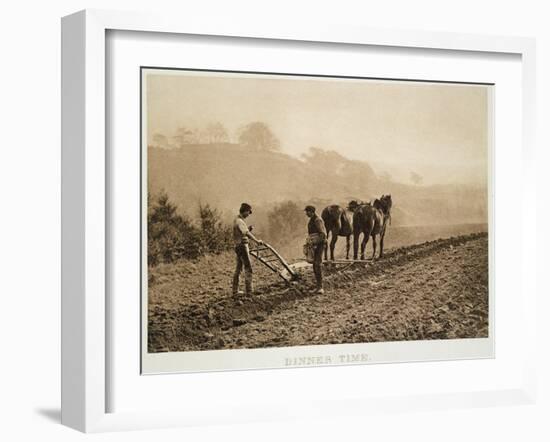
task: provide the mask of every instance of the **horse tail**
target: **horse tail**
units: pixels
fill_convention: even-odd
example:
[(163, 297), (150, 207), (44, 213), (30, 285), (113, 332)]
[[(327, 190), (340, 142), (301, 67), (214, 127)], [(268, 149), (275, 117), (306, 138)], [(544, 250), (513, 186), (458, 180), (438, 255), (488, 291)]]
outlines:
[(340, 217), (340, 235), (343, 236), (350, 236), (352, 233), (352, 227), (350, 219), (345, 210), (343, 210)]
[(354, 235), (356, 235), (361, 231), (362, 219), (362, 212), (359, 207), (353, 214), (352, 218), (353, 222), (352, 228), (353, 228)]
[(330, 212), (328, 208), (328, 207), (324, 209), (323, 210), (321, 214), (321, 218), (323, 221), (327, 230), (327, 232), (330, 228)]

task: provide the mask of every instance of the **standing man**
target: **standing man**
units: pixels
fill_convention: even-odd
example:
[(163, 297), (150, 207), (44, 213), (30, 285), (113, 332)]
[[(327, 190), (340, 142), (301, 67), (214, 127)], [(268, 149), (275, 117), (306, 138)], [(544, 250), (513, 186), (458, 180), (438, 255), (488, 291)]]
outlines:
[(313, 269), (316, 281), (317, 291), (318, 294), (324, 294), (322, 275), (322, 256), (327, 237), (326, 229), (323, 220), (316, 213), (316, 207), (309, 205), (304, 208), (306, 214), (309, 219), (308, 226), (308, 239), (314, 250), (314, 256)]
[(239, 295), (244, 293), (239, 290), (239, 276), (244, 266), (245, 282), (245, 291), (246, 295), (251, 295), (253, 290), (252, 283), (252, 269), (249, 252), (249, 238), (253, 239), (261, 245), (263, 242), (254, 237), (247, 225), (245, 220), (252, 212), (252, 207), (246, 203), (242, 203), (240, 207), (239, 214), (235, 219), (233, 225), (233, 237), (235, 246), (236, 260), (236, 267), (233, 279), (232, 290), (233, 295)]

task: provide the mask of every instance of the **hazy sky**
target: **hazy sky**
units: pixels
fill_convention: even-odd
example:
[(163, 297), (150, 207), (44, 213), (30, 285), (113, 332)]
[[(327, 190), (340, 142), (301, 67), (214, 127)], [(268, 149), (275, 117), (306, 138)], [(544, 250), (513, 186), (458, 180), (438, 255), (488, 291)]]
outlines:
[(174, 135), (178, 127), (201, 128), (212, 122), (220, 121), (235, 141), (238, 128), (252, 121), (266, 122), (280, 140), (283, 152), (298, 157), (312, 146), (335, 150), (347, 158), (368, 161), (377, 173), (388, 172), (399, 181), (407, 181), (411, 170), (421, 174), (426, 184), (460, 182), (485, 183), (487, 173), (488, 95), (486, 86), (458, 85), (387, 81), (335, 79), (173, 71), (149, 71), (147, 78), (147, 135), (149, 143), (156, 132), (168, 136)]

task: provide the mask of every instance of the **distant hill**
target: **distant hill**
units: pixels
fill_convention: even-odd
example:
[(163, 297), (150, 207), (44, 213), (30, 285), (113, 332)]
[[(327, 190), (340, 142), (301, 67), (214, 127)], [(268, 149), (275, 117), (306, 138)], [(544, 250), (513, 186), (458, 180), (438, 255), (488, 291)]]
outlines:
[(452, 224), (463, 223), (487, 223), (487, 195), (484, 189), (462, 185), (428, 186), (411, 186), (380, 179), (368, 163), (346, 159), (337, 153), (313, 149), (311, 154), (302, 160), (280, 153), (265, 151), (255, 151), (240, 145), (225, 143), (217, 144), (186, 145), (177, 149), (167, 149), (148, 146), (148, 190), (153, 195), (164, 189), (182, 213), (195, 216), (199, 202), (209, 204), (228, 216), (236, 212), (241, 202), (248, 201), (259, 210), (255, 214), (259, 220), (276, 203), (288, 200), (299, 202), (315, 202), (319, 207), (330, 203), (345, 204), (352, 199), (370, 200), (379, 195), (391, 193), (394, 203), (392, 222), (398, 225)]

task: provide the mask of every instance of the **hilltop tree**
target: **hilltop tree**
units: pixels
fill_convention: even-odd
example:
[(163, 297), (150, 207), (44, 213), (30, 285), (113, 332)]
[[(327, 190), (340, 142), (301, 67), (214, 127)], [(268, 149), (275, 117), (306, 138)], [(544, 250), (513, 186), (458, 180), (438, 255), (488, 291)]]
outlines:
[(169, 145), (168, 138), (164, 135), (160, 133), (155, 133), (153, 136), (153, 145), (160, 147), (166, 148)]
[(414, 185), (421, 185), (423, 181), (423, 177), (417, 173), (415, 172), (411, 172), (410, 175), (410, 179)]
[(261, 151), (280, 151), (280, 141), (266, 124), (262, 122), (252, 122), (241, 128), (238, 138), (239, 144)]
[(302, 154), (302, 158), (308, 163), (313, 166), (327, 172), (331, 172), (342, 169), (344, 165), (350, 161), (336, 151), (323, 149), (318, 147), (310, 147), (307, 153)]
[(210, 124), (204, 129), (203, 133), (205, 142), (210, 144), (215, 143), (220, 143), (227, 142), (229, 137), (228, 138), (228, 133), (225, 127), (219, 122), (215, 122)]
[(184, 126), (180, 126), (176, 131), (176, 135), (173, 136), (174, 141), (176, 145), (176, 146), (180, 147), (186, 144), (192, 143), (194, 139), (194, 131)]
[(333, 150), (326, 150), (316, 147), (310, 147), (308, 153), (301, 155), (305, 162), (314, 167), (323, 173), (333, 175), (337, 175), (345, 178), (347, 183), (354, 191), (361, 192), (365, 192), (369, 187), (375, 178), (375, 174), (373, 170), (367, 162), (348, 159), (339, 153)]

